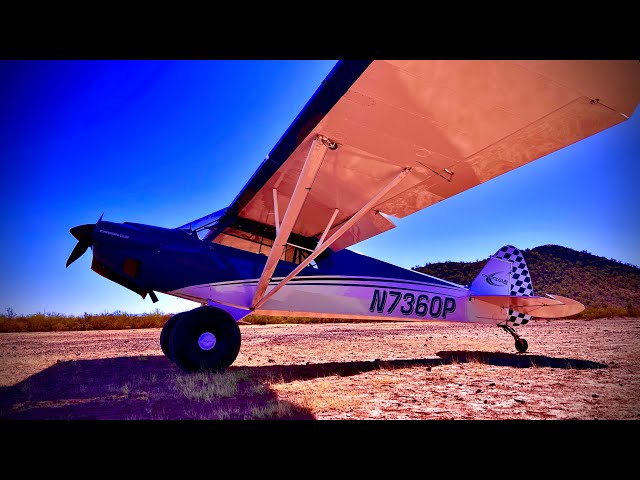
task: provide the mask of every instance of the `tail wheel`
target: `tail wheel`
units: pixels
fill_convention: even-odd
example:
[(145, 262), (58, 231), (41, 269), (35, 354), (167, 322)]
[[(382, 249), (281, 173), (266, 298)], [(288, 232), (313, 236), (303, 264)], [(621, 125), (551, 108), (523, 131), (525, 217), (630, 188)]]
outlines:
[(188, 371), (196, 371), (205, 370), (220, 371), (225, 369), (233, 363), (239, 353), (241, 341), (240, 329), (235, 321), (226, 311), (213, 307), (203, 306), (188, 312), (184, 312), (184, 316), (179, 318), (172, 327), (169, 337), (169, 357), (182, 369)]
[(528, 348), (528, 344), (526, 340), (524, 338), (518, 337), (515, 341), (515, 346), (516, 350), (520, 353), (522, 353), (526, 352)]
[(515, 341), (515, 347), (518, 352), (522, 353), (526, 352), (528, 348), (528, 344), (526, 340), (518, 335), (514, 328), (506, 323), (498, 323), (497, 325), (507, 332), (507, 333), (511, 334)]
[(163, 327), (160, 334), (160, 344), (162, 351), (167, 358), (173, 360), (170, 355), (169, 340), (171, 332), (177, 321), (189, 312), (183, 312), (175, 315), (169, 318)]

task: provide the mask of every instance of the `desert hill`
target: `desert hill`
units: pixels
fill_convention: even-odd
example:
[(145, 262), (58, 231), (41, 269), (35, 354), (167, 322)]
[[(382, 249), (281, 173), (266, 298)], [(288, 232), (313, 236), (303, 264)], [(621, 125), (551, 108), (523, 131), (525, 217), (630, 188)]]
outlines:
[[(556, 294), (578, 300), (586, 306), (586, 310), (576, 317), (591, 318), (609, 316), (640, 316), (640, 268), (630, 264), (557, 245), (545, 245), (529, 249), (522, 250), (531, 274), (535, 295)], [(412, 269), (463, 285), (469, 285), (490, 257), (474, 262), (448, 262), (429, 263)]]

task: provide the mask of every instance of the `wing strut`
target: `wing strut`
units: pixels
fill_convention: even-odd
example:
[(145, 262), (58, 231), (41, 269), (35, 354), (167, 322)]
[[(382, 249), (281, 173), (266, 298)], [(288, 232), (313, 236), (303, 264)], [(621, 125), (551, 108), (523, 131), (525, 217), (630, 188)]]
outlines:
[[(318, 244), (315, 250), (277, 285), (265, 295), (261, 294), (259, 299), (257, 290), (252, 303), (252, 308), (256, 309), (260, 307), (270, 298), (320, 254), (333, 243), (337, 240), (368, 212), (381, 198), (407, 175), (411, 170), (411, 168), (404, 168), (357, 212), (348, 220), (327, 240)], [(321, 240), (323, 240), (327, 233), (337, 214), (337, 209), (336, 209), (325, 231)], [(264, 272), (260, 280), (261, 282), (264, 278)], [(267, 282), (265, 282), (265, 288), (263, 292), (265, 291)]]
[[(302, 208), (328, 148), (331, 148), (325, 143), (327, 138), (318, 135), (314, 139), (286, 210), (278, 229), (277, 223), (277, 233), (259, 281), (256, 291), (252, 300), (251, 307), (254, 308), (258, 301), (264, 294), (273, 274)], [(277, 192), (274, 190), (275, 213), (277, 211)]]
[(274, 212), (274, 223), (275, 221), (276, 234), (279, 232), (280, 226), (279, 210), (278, 203), (278, 193), (276, 188), (273, 189)]
[(316, 244), (316, 249), (324, 242), (325, 238), (334, 222), (336, 217), (339, 212), (339, 208), (336, 208), (323, 233), (317, 245)]

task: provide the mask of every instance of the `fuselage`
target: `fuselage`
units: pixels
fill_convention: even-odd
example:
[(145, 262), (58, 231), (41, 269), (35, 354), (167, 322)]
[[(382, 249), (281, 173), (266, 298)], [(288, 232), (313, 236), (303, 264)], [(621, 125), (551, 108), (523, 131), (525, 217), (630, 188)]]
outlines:
[[(271, 315), (324, 316), (334, 318), (369, 318), (395, 320), (474, 322), (494, 323), (501, 316), (500, 312), (490, 312), (479, 317), (469, 299), (469, 289), (464, 286), (397, 266), (345, 249), (319, 257), (313, 265), (305, 268), (254, 312)], [(196, 235), (180, 229), (171, 229), (132, 223), (116, 223), (101, 221), (96, 224), (93, 236), (93, 269), (98, 273), (144, 296), (149, 292), (157, 291), (205, 304), (215, 304), (243, 309), (249, 314), (253, 312), (249, 308), (266, 261), (266, 255), (201, 240)], [(298, 265), (281, 259), (275, 271), (267, 292)]]

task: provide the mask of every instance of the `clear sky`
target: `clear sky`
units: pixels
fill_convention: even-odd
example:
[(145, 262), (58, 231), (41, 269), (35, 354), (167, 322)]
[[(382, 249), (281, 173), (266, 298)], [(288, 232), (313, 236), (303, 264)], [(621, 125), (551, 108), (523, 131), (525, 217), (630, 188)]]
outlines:
[[(297, 61), (51, 61), (0, 61), (0, 156), (4, 185), (0, 191), (2, 228), (0, 312), (10, 307), (17, 313), (54, 312), (77, 314), (120, 310), (136, 313), (159, 309), (169, 313), (194, 308), (197, 304), (161, 294), (156, 304), (90, 271), (91, 251), (66, 269), (65, 263), (76, 242), (68, 230), (75, 225), (96, 222), (103, 212), (105, 221), (130, 221), (173, 228), (228, 205), (276, 143), (336, 62), (315, 60)], [(640, 115), (637, 111), (628, 121), (396, 222), (397, 228), (354, 246), (355, 251), (408, 268), (437, 260), (471, 261), (486, 258), (506, 243), (524, 249), (546, 244), (558, 244), (640, 266), (640, 187)]]

